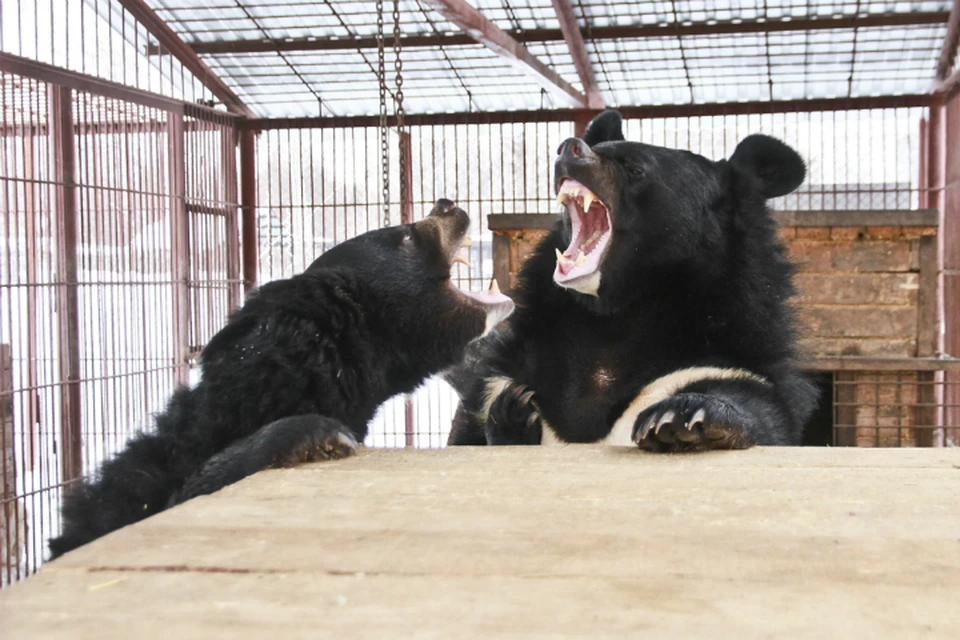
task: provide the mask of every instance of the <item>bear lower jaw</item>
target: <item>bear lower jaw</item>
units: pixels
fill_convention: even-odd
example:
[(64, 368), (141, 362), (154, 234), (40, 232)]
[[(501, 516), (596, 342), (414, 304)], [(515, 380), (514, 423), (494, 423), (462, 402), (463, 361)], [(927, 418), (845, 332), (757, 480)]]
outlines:
[(599, 297), (599, 289), (601, 281), (601, 273), (599, 268), (587, 274), (568, 280), (562, 280), (562, 275), (558, 264), (554, 273), (554, 281), (558, 286), (595, 297)]
[(512, 299), (501, 293), (499, 289), (482, 292), (477, 292), (459, 289), (451, 284), (452, 288), (460, 295), (470, 300), (472, 304), (482, 308), (485, 313), (485, 322), (483, 332), (477, 338), (485, 336), (498, 324), (512, 314), (515, 308), (515, 304)]

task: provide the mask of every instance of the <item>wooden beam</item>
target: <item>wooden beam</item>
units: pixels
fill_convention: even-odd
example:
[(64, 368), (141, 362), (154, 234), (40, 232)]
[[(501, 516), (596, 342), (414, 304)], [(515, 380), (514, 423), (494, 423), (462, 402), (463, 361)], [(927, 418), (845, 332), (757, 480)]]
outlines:
[(555, 71), (541, 62), (520, 43), (498, 27), (481, 13), (464, 0), (424, 0), (423, 3), (440, 13), (445, 19), (459, 27), (477, 42), (483, 45), (514, 66), (532, 76), (541, 86), (566, 104), (585, 109), (589, 105), (586, 97), (567, 82)]
[(583, 87), (587, 98), (587, 106), (592, 109), (603, 109), (605, 104), (597, 83), (592, 64), (589, 58), (581, 32), (569, 0), (552, 0), (562, 32)]
[(256, 116), (235, 93), (201, 60), (196, 52), (188, 45), (146, 4), (145, 0), (119, 0), (120, 4), (157, 39), (161, 47), (167, 50), (206, 87), (232, 112), (251, 117)]
[(937, 80), (942, 82), (946, 79), (952, 68), (954, 63), (960, 41), (960, 0), (954, 0), (954, 2), (948, 18), (948, 27), (943, 46), (940, 55), (936, 75)]
[[(594, 41), (618, 39), (752, 33), (812, 31), (871, 27), (910, 26), (948, 23), (950, 11), (885, 14), (856, 17), (809, 18), (774, 21), (723, 21), (711, 23), (675, 23), (639, 25), (595, 26), (590, 29), (590, 39)], [(376, 38), (372, 37), (296, 38), (268, 40), (221, 40), (193, 43), (189, 45), (196, 54), (204, 55), (290, 51), (341, 50), (373, 49), (377, 47)], [(476, 44), (476, 40), (467, 34), (429, 33), (403, 36), (400, 43), (403, 48), (429, 48), (470, 45)], [(539, 28), (520, 31), (504, 30), (505, 34), (520, 43), (555, 42), (566, 39), (561, 28)], [(146, 49), (149, 56), (168, 52), (151, 43)]]
[[(939, 211), (935, 209), (921, 210), (827, 210), (773, 211), (772, 216), (779, 226), (800, 227), (854, 227), (887, 226), (924, 227), (935, 228), (939, 226)], [(490, 214), (488, 218), (488, 229), (493, 230), (548, 229), (559, 219), (559, 214)]]

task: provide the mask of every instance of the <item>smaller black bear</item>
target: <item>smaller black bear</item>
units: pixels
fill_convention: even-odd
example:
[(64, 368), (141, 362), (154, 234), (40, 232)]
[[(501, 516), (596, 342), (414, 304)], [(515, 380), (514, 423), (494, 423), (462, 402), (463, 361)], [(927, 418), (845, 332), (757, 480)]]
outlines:
[(468, 350), (464, 363), (447, 376), (462, 398), (451, 432), (449, 444), (534, 444), (551, 441), (633, 444), (655, 452), (747, 447), (756, 444), (799, 444), (803, 427), (816, 403), (816, 390), (796, 366), (795, 323), (787, 299), (793, 294), (792, 268), (779, 241), (765, 200), (791, 192), (805, 179), (805, 165), (798, 154), (779, 140), (756, 134), (742, 140), (729, 159), (715, 162), (689, 152), (624, 141), (619, 113), (607, 110), (589, 124), (583, 139), (570, 138), (559, 147), (553, 187), (563, 208), (562, 217), (523, 266), (513, 295), (518, 307), (505, 324)]
[(53, 557), (194, 496), (213, 492), (259, 470), (313, 460), (345, 457), (354, 453), (379, 405), (396, 394), (410, 392), (431, 375), (457, 363), (469, 342), (485, 333), (512, 311), (513, 303), (500, 293), (463, 293), (451, 284), (450, 271), (469, 227), (468, 215), (448, 200), (439, 200), (428, 217), (416, 223), (372, 231), (333, 247), (297, 277), (267, 283), (253, 293), (206, 346), (201, 355), (202, 378), (194, 388), (177, 389), (164, 412), (156, 417), (156, 431), (135, 436), (117, 456), (104, 464), (95, 478), (82, 481), (64, 497), (62, 534), (48, 542)]

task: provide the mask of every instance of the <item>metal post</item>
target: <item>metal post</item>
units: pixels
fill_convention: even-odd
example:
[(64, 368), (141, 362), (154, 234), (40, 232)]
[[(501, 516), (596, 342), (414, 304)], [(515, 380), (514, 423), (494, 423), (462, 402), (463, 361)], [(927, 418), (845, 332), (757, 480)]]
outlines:
[(183, 113), (169, 113), (168, 126), (169, 188), (171, 247), (171, 267), (173, 274), (174, 379), (176, 384), (186, 384), (188, 377), (188, 360), (190, 353), (189, 339), (190, 335), (190, 248), (189, 223), (186, 202), (185, 146)]
[[(401, 222), (408, 225), (414, 221), (412, 189), (412, 148), (410, 132), (400, 132), (399, 149), (402, 159), (400, 166), (404, 174), (399, 177), (403, 186), (400, 190), (401, 196)], [(404, 411), (405, 433), (405, 447), (414, 447), (416, 443), (415, 408), (412, 397), (408, 394), (405, 398)]]
[(245, 129), (240, 133), (240, 175), (242, 255), (242, 272), (244, 283), (244, 291), (248, 292), (257, 286), (258, 256), (258, 243), (256, 221), (257, 192), (256, 183), (256, 153), (255, 138), (256, 134), (253, 130)]
[(237, 129), (233, 122), (221, 125), (221, 154), (223, 165), (224, 194), (226, 215), (225, 219), (227, 283), (227, 293), (228, 311), (231, 312), (240, 306), (242, 290), (234, 281), (242, 279), (240, 250), (240, 232), (239, 209), (236, 205), (238, 201), (237, 166)]
[(75, 137), (72, 90), (52, 84), (49, 89), (52, 159), (51, 175), (55, 184), (55, 206), (57, 233), (57, 278), (56, 297), (58, 326), (61, 415), (60, 433), (61, 439), (61, 481), (66, 482), (82, 476), (82, 449), (80, 376), (79, 303), (77, 286), (78, 276), (78, 205), (76, 175)]

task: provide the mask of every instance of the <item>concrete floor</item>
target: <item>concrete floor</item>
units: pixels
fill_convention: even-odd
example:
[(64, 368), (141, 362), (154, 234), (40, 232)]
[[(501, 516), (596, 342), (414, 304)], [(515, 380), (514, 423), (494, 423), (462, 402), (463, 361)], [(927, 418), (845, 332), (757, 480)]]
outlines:
[(40, 573), (0, 593), (0, 638), (93, 638), (468, 638), (780, 637), (799, 638), (960, 637), (960, 449), (758, 449), (682, 456), (659, 456), (625, 448), (570, 447), (462, 448), (436, 451), (366, 450), (354, 459), (261, 473), (212, 496), (202, 497), (102, 539), (43, 567)]

